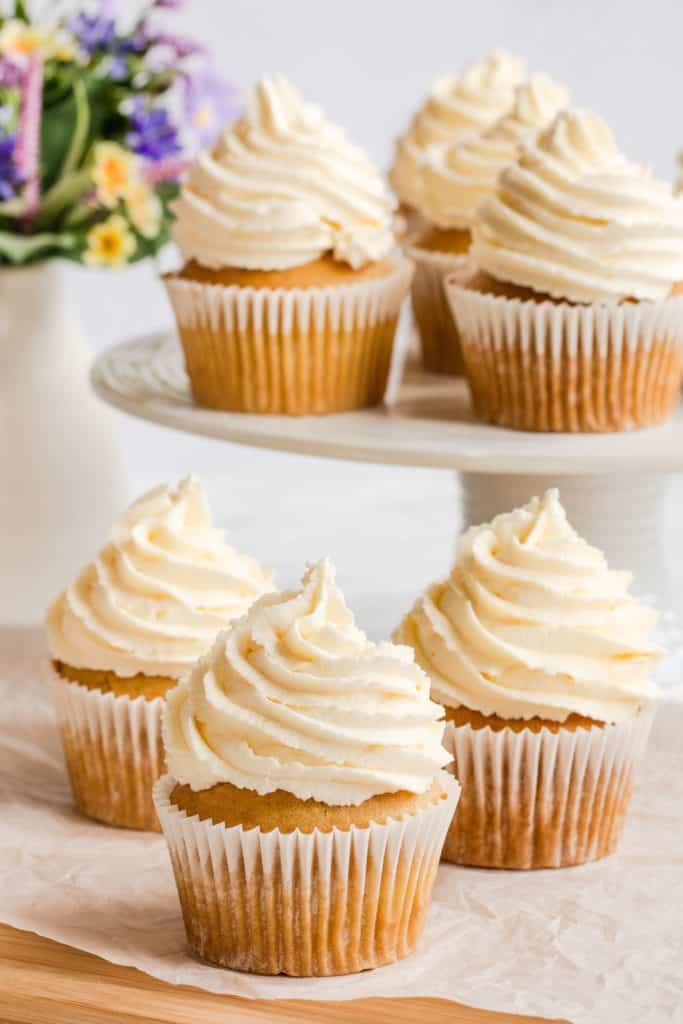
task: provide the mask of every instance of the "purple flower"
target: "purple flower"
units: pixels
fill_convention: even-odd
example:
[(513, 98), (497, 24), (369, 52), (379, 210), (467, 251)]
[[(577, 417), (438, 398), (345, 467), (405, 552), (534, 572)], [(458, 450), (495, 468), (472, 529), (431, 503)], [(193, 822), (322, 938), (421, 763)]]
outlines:
[(198, 41), (171, 33), (153, 31), (147, 36), (147, 44), (149, 48), (162, 48), (168, 51), (172, 60), (183, 59), (193, 56), (206, 54), (206, 48)]
[(90, 54), (96, 51), (108, 49), (113, 43), (116, 33), (116, 24), (111, 12), (111, 2), (102, 2), (98, 12), (94, 14), (82, 12), (71, 18), (67, 24), (68, 30), (77, 38), (80, 45), (86, 53)]
[(24, 182), (16, 161), (16, 135), (10, 135), (0, 139), (0, 201), (5, 202), (14, 198)]
[(116, 52), (121, 55), (143, 53), (149, 46), (148, 29), (147, 25), (143, 22), (137, 28), (134, 34), (124, 38), (121, 38), (117, 41)]
[(178, 157), (172, 157), (154, 164), (147, 164), (145, 170), (145, 179), (150, 186), (154, 187), (160, 183), (169, 182), (178, 182), (187, 170), (190, 162), (185, 158), (180, 156)]
[(109, 78), (113, 81), (118, 82), (123, 80), (127, 77), (129, 72), (127, 63), (125, 57), (119, 54), (112, 54), (108, 62), (107, 73)]
[(22, 89), (22, 99), (19, 122), (19, 129), (16, 147), (15, 160), (21, 180), (24, 184), (24, 198), (25, 216), (30, 218), (40, 205), (40, 139), (42, 115), (43, 81), (43, 64), (41, 59), (34, 55), (29, 61)]
[(207, 147), (211, 145), (226, 124), (235, 118), (241, 112), (241, 99), (238, 90), (214, 70), (207, 68), (186, 79), (184, 97), (184, 110), (188, 128), (199, 147)]
[(185, 7), (187, 3), (187, 0), (156, 0), (154, 6), (160, 9), (171, 10), (179, 10)]
[(13, 88), (22, 84), (25, 74), (25, 70), (15, 62), (7, 57), (2, 57), (0, 60), (0, 87), (7, 88)]
[(126, 143), (137, 154), (153, 162), (157, 162), (178, 154), (181, 150), (177, 130), (165, 109), (161, 107), (150, 107), (142, 97), (136, 97), (130, 116), (130, 129), (126, 137)]

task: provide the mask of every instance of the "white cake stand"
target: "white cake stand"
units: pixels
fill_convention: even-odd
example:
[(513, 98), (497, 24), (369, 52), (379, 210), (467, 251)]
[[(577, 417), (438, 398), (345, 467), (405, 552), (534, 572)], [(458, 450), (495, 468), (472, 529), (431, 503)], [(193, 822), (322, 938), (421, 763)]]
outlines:
[(673, 473), (683, 471), (683, 405), (668, 424), (644, 430), (610, 435), (541, 434), (511, 431), (478, 423), (471, 415), (465, 381), (428, 375), (410, 367), (389, 404), (373, 410), (320, 417), (295, 418), (215, 412), (197, 407), (192, 400), (179, 346), (173, 333), (150, 335), (116, 347), (100, 356), (92, 371), (93, 386), (102, 399), (126, 413), (179, 430), (256, 447), (349, 460), (422, 467), (448, 468), (460, 472), (465, 524), (487, 521), (495, 514), (512, 509), (551, 486), (559, 486), (569, 517), (581, 534), (606, 551), (612, 566), (632, 569), (641, 587), (677, 612), (682, 605), (683, 573), (675, 571), (681, 547), (665, 528), (681, 521), (668, 506)]

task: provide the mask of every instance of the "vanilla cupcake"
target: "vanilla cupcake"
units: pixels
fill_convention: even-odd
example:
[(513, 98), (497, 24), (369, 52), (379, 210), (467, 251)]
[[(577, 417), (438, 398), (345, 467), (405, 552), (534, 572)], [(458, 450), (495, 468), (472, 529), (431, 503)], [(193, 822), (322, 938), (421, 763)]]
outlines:
[(218, 632), (244, 613), (256, 599), (273, 588), (272, 574), (226, 544), (222, 531), (212, 527), (207, 500), (200, 481), (190, 477), (175, 487), (157, 487), (132, 505), (112, 531), (110, 541), (50, 607), (47, 617), (48, 644), (51, 656), (50, 676), (75, 803), (85, 815), (115, 826), (159, 830), (150, 790), (164, 768), (160, 720), (167, 692), (213, 642)]
[(431, 677), (432, 696), (445, 706), (447, 722), (444, 740), (464, 791), (444, 848), (444, 858), (458, 863), (499, 868), (561, 867), (581, 863), (611, 854), (619, 841), (633, 785), (634, 773), (647, 741), (656, 689), (651, 676), (661, 652), (649, 640), (657, 615), (629, 594), (630, 574), (609, 570), (603, 554), (585, 543), (570, 526), (555, 490), (517, 511), (495, 518), (491, 524), (470, 529), (462, 536), (452, 573), (420, 597), (395, 634), (396, 641), (413, 646), (417, 662)]
[(425, 155), (422, 168), (423, 187), (418, 208), (427, 227), (413, 237), (405, 247), (406, 254), (415, 262), (416, 270), (412, 290), (412, 299), (420, 334), (426, 367), (440, 372), (463, 373), (464, 365), (458, 333), (443, 285), (443, 279), (448, 273), (466, 280), (471, 264), (467, 258), (477, 209), (483, 200), (494, 192), (499, 174), (517, 159), (522, 144), (536, 137), (569, 102), (568, 90), (540, 73), (516, 88), (512, 109), (483, 132), (461, 140), (431, 147)]
[(441, 767), (450, 759), (442, 747), (441, 709), (429, 700), (429, 682), (408, 648), (370, 642), (357, 627), (336, 585), (332, 565), (325, 560), (307, 571), (300, 590), (263, 598), (215, 644), (184, 681), (169, 694), (163, 727), (169, 771), (154, 788), (157, 808), (170, 851), (190, 946), (203, 960), (254, 974), (341, 975), (389, 963), (407, 955), (420, 938), (444, 839), (460, 789)]
[(677, 295), (683, 275), (683, 199), (674, 197), (671, 186), (655, 180), (647, 169), (627, 161), (617, 148), (607, 125), (592, 112), (563, 111), (537, 140), (524, 146), (518, 161), (501, 174), (495, 194), (481, 205), (474, 228), (472, 255), (481, 272), (465, 285), (455, 276), (448, 278), (447, 289), (459, 330), (475, 411), (480, 417), (500, 425), (529, 430), (595, 432), (625, 430), (666, 420), (675, 407), (683, 373), (683, 298)]
[(424, 102), (414, 116), (408, 129), (397, 141), (394, 162), (389, 174), (391, 184), (403, 207), (409, 210), (419, 210), (424, 197), (423, 165), (427, 152), (435, 145), (450, 143), (479, 133), (498, 120), (512, 106), (515, 87), (521, 83), (525, 75), (525, 66), (523, 61), (502, 51), (496, 51), (481, 61), (468, 65), (462, 75), (446, 75), (436, 80)]
[(398, 317), (413, 274), (410, 262), (390, 254), (395, 242), (392, 227), (395, 202), (367, 157), (283, 78), (261, 80), (242, 118), (227, 128), (211, 152), (202, 153), (190, 170), (176, 206), (175, 238), (186, 261), (181, 272), (166, 277), (167, 290), (174, 308), (193, 394), (197, 403), (211, 408), (259, 413), (317, 414), (354, 409), (381, 403), (386, 387)]

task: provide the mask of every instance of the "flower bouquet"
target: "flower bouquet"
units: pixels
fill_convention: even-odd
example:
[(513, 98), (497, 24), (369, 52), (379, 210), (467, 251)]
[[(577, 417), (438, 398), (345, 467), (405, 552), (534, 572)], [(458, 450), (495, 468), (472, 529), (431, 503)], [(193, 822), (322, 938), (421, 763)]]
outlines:
[(113, 0), (0, 0), (0, 353), (3, 371), (0, 375), (0, 464), (3, 468), (3, 499), (0, 503), (0, 559), (4, 585), (0, 590), (0, 621), (21, 625), (38, 621), (48, 600), (106, 536), (116, 509), (125, 507), (128, 496), (125, 471), (112, 418), (90, 389), (85, 369), (89, 357), (79, 316), (84, 284), (82, 274), (69, 272), (73, 264), (118, 268), (156, 253), (169, 236), (170, 205), (186, 162), (198, 146), (208, 145), (237, 108), (237, 93), (212, 71), (200, 46), (167, 30), (182, 0), (136, 0), (136, 14), (123, 21), (132, 0), (115, 9)]
[(37, 14), (22, 0), (13, 0), (0, 15), (0, 265), (25, 265), (56, 257), (104, 267), (119, 267), (154, 254), (167, 241), (171, 216), (169, 208), (188, 158), (198, 146), (209, 145), (224, 123), (238, 112), (238, 93), (208, 67), (201, 47), (192, 41), (164, 30), (163, 17), (182, 6), (184, 0), (149, 0), (124, 31), (111, 0), (73, 6), (50, 0), (48, 15)]

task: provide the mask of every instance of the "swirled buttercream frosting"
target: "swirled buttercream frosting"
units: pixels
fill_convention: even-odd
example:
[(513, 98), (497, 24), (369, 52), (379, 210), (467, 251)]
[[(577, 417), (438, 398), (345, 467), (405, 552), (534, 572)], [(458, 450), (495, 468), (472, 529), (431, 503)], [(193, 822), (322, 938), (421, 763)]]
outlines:
[(355, 269), (386, 256), (394, 244), (392, 221), (395, 203), (379, 174), (361, 149), (352, 144), (341, 129), (327, 121), (319, 107), (305, 102), (299, 92), (284, 78), (263, 78), (254, 91), (244, 116), (226, 128), (213, 149), (201, 154), (191, 168), (175, 206), (174, 236), (185, 258), (213, 269), (228, 267), (267, 270), (297, 267), (329, 253)]
[(523, 61), (502, 51), (496, 51), (482, 61), (470, 64), (461, 76), (446, 75), (435, 81), (424, 103), (414, 116), (408, 130), (397, 142), (394, 164), (390, 172), (391, 184), (400, 200), (419, 209), (424, 190), (423, 165), (426, 154), (432, 146), (454, 142), (479, 133), (499, 119), (512, 106), (515, 88), (524, 80), (525, 66)]
[(648, 640), (657, 615), (629, 594), (630, 574), (609, 570), (604, 555), (581, 538), (569, 524), (556, 490), (522, 508), (494, 519), (491, 524), (470, 528), (461, 539), (454, 568), (447, 579), (432, 586), (419, 598), (394, 635), (397, 641), (413, 646), (417, 661), (432, 679), (432, 697), (444, 704), (510, 719), (544, 718), (562, 722), (573, 713), (614, 724), (633, 717), (644, 703), (657, 693), (651, 676), (661, 652)]
[(569, 91), (545, 75), (535, 74), (517, 88), (513, 109), (483, 133), (455, 143), (432, 147), (425, 156), (423, 173), (424, 185), (419, 210), (427, 220), (441, 228), (471, 228), (478, 207), (483, 200), (494, 191), (500, 173), (517, 158), (522, 144), (532, 139), (550, 123), (559, 111), (569, 104)]
[(356, 805), (373, 796), (398, 791), (425, 792), (439, 769), (449, 760), (441, 744), (441, 709), (429, 699), (429, 679), (415, 663), (412, 649), (388, 643), (372, 644), (357, 626), (336, 584), (332, 564), (327, 559), (309, 568), (299, 590), (263, 597), (232, 628), (218, 637), (212, 649), (169, 695), (163, 724), (168, 768), (177, 780), (201, 791), (223, 781), (262, 794), (282, 789), (303, 800), (310, 798), (333, 805)]
[(111, 671), (124, 678), (143, 673), (178, 678), (210, 647), (218, 632), (244, 613), (256, 599), (273, 588), (272, 575), (251, 558), (241, 554), (225, 542), (223, 531), (212, 527), (207, 498), (199, 480), (191, 477), (173, 487), (161, 486), (146, 494), (131, 506), (112, 530), (109, 542), (52, 605), (47, 615), (48, 642), (52, 657), (73, 667)]
[(523, 146), (518, 161), (501, 173), (496, 191), (479, 209), (475, 226), (472, 253), (480, 267), (498, 280), (533, 289), (542, 294), (579, 303), (619, 301), (624, 299), (660, 300), (669, 296), (673, 284), (683, 279), (683, 199), (673, 196), (671, 185), (655, 180), (648, 169), (628, 161), (620, 152), (607, 125), (595, 114), (574, 109), (562, 112), (538, 139)]

